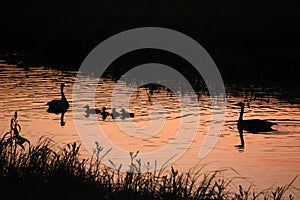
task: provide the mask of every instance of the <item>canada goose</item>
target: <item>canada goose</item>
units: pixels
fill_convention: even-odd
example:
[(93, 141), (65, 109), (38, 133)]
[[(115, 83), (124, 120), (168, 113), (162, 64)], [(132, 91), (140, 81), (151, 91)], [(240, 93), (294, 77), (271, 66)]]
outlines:
[(134, 118), (134, 113), (130, 113), (124, 110), (126, 109), (122, 108), (120, 111), (121, 113), (120, 117), (121, 119), (130, 118)]
[(237, 125), (238, 130), (244, 130), (253, 133), (263, 132), (267, 132), (274, 131), (271, 127), (274, 125), (276, 125), (276, 123), (270, 122), (266, 120), (253, 119), (249, 120), (243, 120), (244, 107), (244, 103), (242, 102), (240, 102), (237, 104), (236, 105), (241, 107), (241, 109)]
[(85, 112), (87, 113), (85, 114), (100, 114), (101, 112), (101, 110), (100, 109), (90, 108), (89, 105), (87, 105), (83, 108), (86, 108)]
[(101, 113), (101, 115), (104, 122), (106, 119), (110, 114), (110, 113), (106, 111), (108, 109), (105, 107), (103, 107)]
[(116, 111), (116, 108), (113, 108), (112, 111), (112, 113), (110, 114), (113, 120), (114, 119), (115, 119), (120, 116), (120, 113)]
[(61, 99), (59, 100), (53, 100), (47, 103), (48, 107), (49, 105), (47, 112), (53, 113), (57, 114), (66, 112), (69, 107), (69, 104), (64, 94), (63, 90), (65, 86), (65, 85), (63, 82), (60, 87), (61, 89)]

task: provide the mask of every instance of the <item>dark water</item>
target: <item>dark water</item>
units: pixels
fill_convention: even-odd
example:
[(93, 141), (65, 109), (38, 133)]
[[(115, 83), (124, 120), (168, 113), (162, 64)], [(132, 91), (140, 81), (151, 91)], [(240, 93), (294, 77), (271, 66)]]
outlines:
[[(22, 127), (22, 135), (34, 143), (42, 136), (50, 136), (60, 147), (70, 142), (82, 142), (77, 132), (77, 128), (74, 124), (74, 111), (82, 114), (83, 124), (87, 125), (97, 123), (105, 133), (105, 137), (117, 146), (125, 151), (131, 151), (150, 152), (168, 145), (172, 145), (175, 149), (182, 147), (175, 142), (175, 134), (181, 122), (180, 101), (166, 90), (162, 90), (149, 96), (149, 90), (140, 88), (130, 96), (129, 110), (135, 114), (133, 121), (137, 126), (146, 127), (153, 123), (166, 119), (162, 129), (155, 134), (141, 136), (125, 134), (116, 124), (121, 122), (126, 127), (129, 120), (113, 120), (109, 118), (104, 122), (98, 117), (96, 122), (90, 120), (94, 117), (86, 117), (83, 106), (92, 104), (91, 99), (85, 99), (84, 95), (76, 102), (72, 101), (73, 84), (76, 78), (77, 73), (73, 71), (59, 71), (41, 67), (19, 68), (2, 60), (0, 64), (0, 106), (1, 110), (0, 121), (1, 134), (9, 130), (9, 121), (16, 109), (19, 114), (19, 122)], [(300, 175), (300, 109), (299, 104), (284, 103), (271, 95), (266, 99), (257, 99), (245, 107), (244, 119), (266, 119), (278, 124), (273, 128), (277, 130), (271, 133), (259, 134), (245, 133), (246, 146), (244, 150), (233, 147), (240, 143), (236, 125), (240, 109), (233, 104), (244, 100), (244, 97), (236, 97), (229, 95), (227, 99), (224, 128), (222, 134), (210, 154), (203, 159), (199, 159), (199, 150), (207, 132), (212, 115), (208, 96), (202, 95), (199, 102), (199, 117), (197, 133), (190, 146), (186, 147), (183, 154), (172, 164), (182, 170), (187, 170), (196, 165), (206, 164), (205, 170), (232, 168), (239, 173), (229, 170), (224, 173), (229, 177), (245, 176), (246, 180), (237, 181), (237, 185), (240, 181), (246, 184), (252, 183), (259, 188), (266, 188), (271, 186), (288, 184), (295, 176)], [(60, 126), (61, 116), (51, 113), (47, 113), (47, 101), (60, 98), (59, 83), (66, 83), (65, 94), (71, 105), (76, 105), (68, 110), (64, 116), (65, 126)], [(98, 109), (105, 106), (111, 109), (111, 97), (115, 85), (113, 81), (106, 80), (99, 83), (96, 92), (95, 105)], [(87, 137), (94, 137), (97, 133), (87, 129), (85, 133)], [(293, 186), (300, 187), (300, 177), (295, 182)], [(83, 145), (82, 156), (89, 156)], [(92, 82), (93, 78), (87, 77), (85, 81)], [(125, 83), (119, 83), (124, 85), (124, 94), (126, 94)], [(296, 197), (300, 198), (300, 194), (295, 191)], [(185, 131), (189, 131), (188, 126)]]

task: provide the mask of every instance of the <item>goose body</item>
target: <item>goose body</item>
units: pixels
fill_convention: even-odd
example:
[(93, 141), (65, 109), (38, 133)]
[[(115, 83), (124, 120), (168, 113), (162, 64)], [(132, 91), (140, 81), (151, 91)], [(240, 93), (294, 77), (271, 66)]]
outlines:
[(66, 112), (68, 110), (69, 106), (69, 104), (64, 94), (63, 90), (65, 86), (66, 85), (62, 83), (60, 87), (61, 89), (61, 99), (59, 100), (53, 100), (47, 103), (48, 107), (47, 113), (48, 112), (57, 114)]
[(110, 114), (113, 120), (114, 119), (115, 119), (120, 116), (120, 113), (115, 110), (117, 109), (113, 108), (112, 111), (112, 113)]
[(270, 122), (266, 120), (253, 119), (249, 120), (243, 120), (244, 107), (244, 103), (240, 102), (240, 103), (236, 104), (241, 107), (240, 115), (238, 121), (237, 126), (239, 131), (243, 131), (244, 130), (253, 133), (263, 132), (267, 132), (274, 131), (272, 128), (273, 125), (276, 125), (276, 123)]
[(102, 120), (105, 121), (106, 119), (110, 114), (110, 113), (106, 111), (108, 109), (105, 107), (103, 107), (101, 112)]
[(100, 109), (90, 108), (89, 105), (87, 105), (83, 108), (86, 108), (85, 112), (87, 113), (85, 114), (101, 114), (101, 110)]
[(270, 122), (266, 120), (252, 119), (254, 120), (242, 120), (241, 122), (237, 122), (239, 123), (240, 128), (246, 131), (253, 133), (263, 132), (267, 132), (274, 131), (272, 128), (273, 125), (276, 125), (276, 123)]
[(130, 113), (124, 110), (126, 109), (123, 108), (119, 111), (121, 112), (120, 117), (122, 119), (130, 118), (134, 118), (134, 113)]

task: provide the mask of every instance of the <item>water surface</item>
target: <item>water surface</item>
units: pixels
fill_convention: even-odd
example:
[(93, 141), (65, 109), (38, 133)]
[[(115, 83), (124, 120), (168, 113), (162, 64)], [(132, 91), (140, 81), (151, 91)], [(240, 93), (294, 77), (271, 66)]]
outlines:
[[(277, 131), (270, 133), (258, 134), (244, 133), (246, 146), (243, 150), (233, 147), (240, 143), (236, 125), (240, 109), (233, 104), (244, 100), (244, 96), (236, 97), (229, 94), (227, 101), (225, 124), (222, 134), (212, 152), (203, 159), (199, 159), (199, 151), (211, 119), (210, 105), (208, 96), (202, 94), (199, 99), (199, 127), (190, 147), (186, 149), (184, 154), (173, 164), (179, 169), (185, 171), (197, 165), (206, 165), (205, 170), (231, 168), (237, 171), (229, 170), (224, 173), (229, 177), (244, 176), (247, 180), (240, 180), (235, 183), (253, 183), (258, 188), (266, 188), (276, 185), (288, 184), (295, 176), (300, 175), (300, 109), (299, 104), (292, 104), (281, 102), (275, 97), (271, 95), (266, 99), (255, 100), (245, 107), (244, 119), (266, 119), (278, 124), (274, 127)], [(64, 116), (65, 126), (60, 125), (61, 116), (51, 113), (47, 113), (47, 101), (60, 98), (60, 83), (66, 83), (65, 94), (71, 105), (72, 105), (72, 91), (77, 72), (71, 71), (61, 71), (40, 67), (21, 68), (2, 60), (0, 64), (0, 106), (1, 110), (0, 121), (1, 134), (8, 131), (10, 118), (17, 109), (19, 116), (19, 122), (22, 127), (22, 135), (34, 143), (42, 136), (49, 136), (61, 147), (70, 142), (81, 142), (73, 121), (73, 107), (71, 106)], [(173, 140), (180, 125), (180, 106), (176, 97), (166, 90), (161, 90), (150, 95), (149, 90), (140, 87), (136, 92), (132, 94), (129, 109), (135, 113), (134, 122), (140, 126), (147, 126), (150, 122), (150, 109), (156, 120), (166, 118), (166, 123), (160, 132), (152, 136), (136, 137), (132, 135), (126, 134), (119, 129), (115, 121), (110, 118), (106, 121), (98, 120), (108, 139), (119, 147), (127, 151), (150, 152), (163, 147), (168, 144), (179, 146)], [(105, 106), (111, 109), (111, 96), (116, 82), (105, 79), (99, 83), (96, 92), (95, 107), (100, 108)], [(74, 103), (82, 114), (86, 124), (93, 123), (85, 114), (83, 106), (92, 104), (91, 99), (82, 99)], [(86, 135), (93, 137), (96, 133), (87, 130)], [(300, 187), (300, 177), (295, 181), (294, 186)], [(83, 156), (89, 156), (83, 145), (82, 152)], [(127, 121), (116, 119), (121, 123), (127, 123)], [(296, 197), (300, 198), (300, 194), (295, 192)], [(87, 77), (86, 81), (92, 80), (93, 78)]]

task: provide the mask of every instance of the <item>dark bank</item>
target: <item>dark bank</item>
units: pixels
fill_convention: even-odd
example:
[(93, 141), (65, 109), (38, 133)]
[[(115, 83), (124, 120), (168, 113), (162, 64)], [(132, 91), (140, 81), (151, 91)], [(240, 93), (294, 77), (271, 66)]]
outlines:
[[(201, 44), (213, 58), (219, 69), (226, 84), (247, 86), (252, 85), (265, 88), (272, 87), (279, 87), (285, 90), (299, 93), (299, 67), (300, 61), (298, 56), (300, 40), (298, 36), (300, 31), (300, 26), (298, 22), (300, 18), (299, 5), (291, 1), (286, 2), (280, 1), (236, 1), (232, 0), (220, 1), (159, 1), (155, 0), (125, 1), (98, 1), (94, 0), (84, 1), (44, 1), (29, 0), (25, 1), (1, 1), (2, 11), (0, 15), (2, 19), (0, 23), (2, 28), (0, 40), (2, 56), (15, 62), (22, 61), (22, 65), (41, 65), (55, 68), (77, 70), (85, 57), (94, 47), (107, 38), (122, 31), (137, 27), (152, 26), (170, 28), (181, 32), (191, 37)], [(133, 52), (136, 63), (145, 63), (152, 59), (159, 62), (166, 62), (176, 69), (182, 69), (193, 72), (192, 67), (188, 65), (184, 65), (171, 55), (161, 56), (161, 52)], [(134, 61), (129, 55), (115, 64), (120, 71), (128, 70)]]

